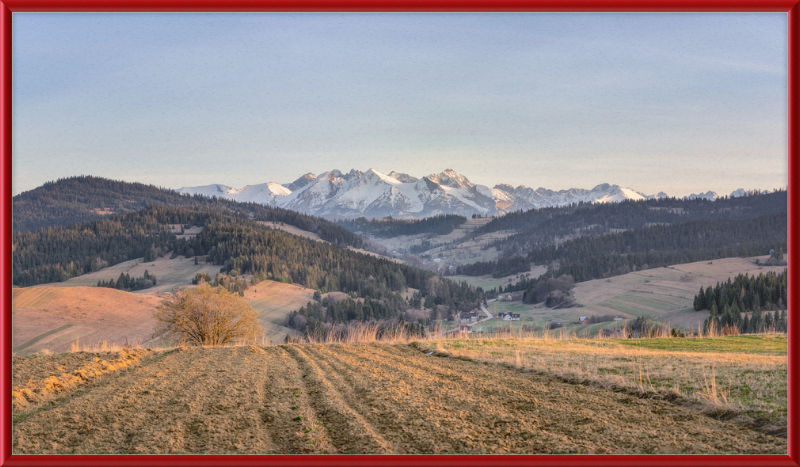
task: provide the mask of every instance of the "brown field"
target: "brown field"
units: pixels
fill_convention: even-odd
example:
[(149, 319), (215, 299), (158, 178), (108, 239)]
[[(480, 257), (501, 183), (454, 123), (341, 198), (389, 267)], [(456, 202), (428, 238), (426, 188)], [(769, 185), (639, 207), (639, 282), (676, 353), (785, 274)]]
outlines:
[(504, 364), (578, 384), (585, 384), (644, 397), (662, 398), (710, 414), (733, 419), (761, 431), (786, 437), (788, 422), (788, 381), (787, 336), (783, 334), (696, 338), (610, 339), (592, 339), (560, 338), (557, 330), (544, 337), (528, 338), (476, 338), (447, 341), (422, 341), (417, 345), (425, 351), (434, 351), (454, 357)]
[[(625, 318), (634, 318), (638, 316), (650, 317), (658, 321), (669, 323), (674, 327), (682, 327), (696, 330), (709, 315), (706, 311), (696, 312), (692, 309), (694, 296), (699, 292), (700, 287), (712, 286), (740, 274), (756, 275), (770, 271), (782, 272), (786, 266), (759, 266), (754, 263), (756, 258), (728, 258), (711, 261), (705, 261), (645, 270), (614, 277), (583, 282), (575, 285), (574, 294), (576, 301), (585, 307), (570, 309), (569, 318), (584, 316), (610, 314)], [(759, 257), (763, 263), (769, 256)]]
[[(351, 344), (179, 349), (154, 355), (119, 356), (137, 362), (120, 368), (110, 364), (94, 377), (63, 386), (49, 385), (54, 398), (32, 405), (14, 405), (13, 454), (192, 453), (270, 454), (355, 453), (628, 453), (787, 453), (787, 440), (745, 428), (733, 422), (717, 420), (663, 400), (638, 397), (601, 388), (570, 384), (547, 376), (491, 364), (427, 355), (408, 344)], [(12, 371), (32, 388), (44, 387), (40, 372), (28, 378), (25, 358), (14, 358)], [(63, 378), (88, 364), (83, 361), (67, 361), (60, 356), (37, 357), (45, 366), (50, 358), (56, 360)], [(15, 388), (17, 394), (35, 394), (27, 387)]]
[(12, 302), (12, 348), (17, 355), (25, 355), (46, 349), (57, 352), (69, 351), (72, 345), (89, 346), (101, 345), (104, 341), (121, 345), (125, 343), (144, 345), (154, 344), (152, 337), (155, 322), (151, 315), (160, 302), (160, 298), (125, 292), (107, 288), (85, 287), (57, 287), (49, 285), (13, 289)]
[(198, 264), (194, 265), (194, 258), (186, 258), (180, 255), (174, 259), (164, 258), (156, 258), (154, 262), (142, 263), (142, 258), (140, 258), (110, 266), (99, 271), (72, 278), (62, 283), (58, 283), (58, 287), (85, 286), (95, 286), (99, 280), (108, 281), (112, 279), (116, 280), (121, 273), (126, 273), (133, 277), (143, 276), (145, 270), (157, 277), (157, 285), (151, 288), (134, 292), (134, 293), (151, 295), (172, 290), (174, 288), (190, 284), (197, 273), (208, 273), (213, 279), (221, 267), (217, 265), (207, 264), (204, 257), (198, 257)]
[[(74, 346), (84, 349), (101, 347), (104, 342), (109, 346), (123, 346), (127, 341), (130, 345), (157, 346), (164, 344), (158, 339), (151, 339), (156, 324), (151, 315), (163, 298), (152, 295), (120, 291), (115, 289), (79, 286), (71, 284), (60, 283), (56, 285), (48, 285), (13, 289), (12, 314), (12, 346), (16, 355), (28, 355), (45, 349), (55, 352), (69, 351)], [(287, 334), (294, 335), (295, 331), (281, 325), (286, 315), (311, 301), (314, 291), (295, 285), (264, 281), (247, 289), (244, 297), (259, 314), (259, 320), (264, 332), (264, 342), (282, 343)]]
[[(490, 320), (482, 324), (482, 328), (505, 326), (515, 330), (526, 324), (534, 324), (540, 327), (550, 322), (560, 322), (571, 332), (582, 337), (594, 337), (600, 330), (624, 326), (625, 321), (602, 323), (591, 325), (574, 325), (580, 316), (611, 315), (626, 319), (631, 319), (642, 316), (688, 331), (697, 331), (708, 316), (708, 311), (694, 312), (693, 299), (701, 287), (713, 286), (741, 273), (756, 274), (769, 272), (782, 272), (785, 266), (770, 267), (754, 265), (755, 258), (726, 258), (711, 262), (705, 261), (645, 270), (614, 277), (583, 282), (576, 284), (573, 291), (578, 307), (558, 309), (547, 308), (543, 303), (532, 305), (519, 302), (490, 302), (488, 308), (493, 315), (508, 311), (521, 314), (521, 321), (506, 322), (499, 320)], [(473, 278), (473, 285), (491, 286), (490, 275)], [(449, 278), (458, 280), (463, 276), (453, 276)], [(488, 282), (474, 282), (483, 278)], [(769, 257), (759, 257), (762, 262)]]
[(295, 330), (281, 326), (287, 314), (304, 306), (313, 299), (314, 290), (291, 284), (287, 284), (271, 281), (263, 281), (254, 286), (250, 286), (244, 293), (244, 298), (250, 303), (251, 307), (259, 313), (259, 321), (265, 333), (265, 340), (276, 343), (282, 343), (287, 334), (295, 336)]

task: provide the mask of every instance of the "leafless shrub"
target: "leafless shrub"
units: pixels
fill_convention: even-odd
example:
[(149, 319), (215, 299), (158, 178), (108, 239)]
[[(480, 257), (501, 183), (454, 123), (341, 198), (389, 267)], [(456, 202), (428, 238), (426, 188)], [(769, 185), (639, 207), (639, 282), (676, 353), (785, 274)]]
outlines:
[(262, 334), (262, 330), (257, 320), (257, 314), (244, 299), (220, 287), (213, 288), (205, 283), (196, 288), (184, 290), (165, 299), (153, 315), (158, 320), (154, 337), (160, 336), (190, 345), (219, 346), (241, 342), (255, 342)]

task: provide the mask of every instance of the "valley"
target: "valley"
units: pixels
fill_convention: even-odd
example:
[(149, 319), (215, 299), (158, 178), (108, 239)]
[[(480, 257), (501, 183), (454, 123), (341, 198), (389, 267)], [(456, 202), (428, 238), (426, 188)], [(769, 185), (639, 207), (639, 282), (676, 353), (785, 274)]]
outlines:
[[(0, 0), (7, 5), (3, 29), (6, 82), (3, 95), (3, 209), (6, 226), (4, 361), (0, 465), (232, 465), (469, 467), (473, 465), (667, 466), (778, 465), (799, 467), (794, 369), (800, 331), (795, 217), (799, 217), (797, 119), (800, 1), (738, 4), (616, 4), (617, 13), (599, 3), (426, 5), (223, 3), (118, 4)], [(684, 9), (694, 14), (658, 13)]]
[[(241, 454), (592, 453), (781, 453), (787, 451), (786, 337), (771, 327), (754, 327), (756, 334), (719, 336), (702, 332), (710, 310), (694, 311), (695, 293), (741, 274), (782, 273), (788, 266), (783, 192), (717, 201), (660, 199), (612, 204), (579, 204), (486, 217), (438, 215), (427, 219), (328, 220), (279, 208), (181, 194), (178, 207), (160, 205), (118, 215), (94, 208), (102, 219), (15, 234), (14, 290), (12, 299), (14, 453), (237, 453)], [(155, 311), (166, 297), (197, 286), (198, 279), (239, 297), (257, 313), (259, 337), (219, 347), (185, 347), (155, 336)], [(460, 312), (485, 309), (495, 318), (465, 324)], [(769, 309), (786, 305), (774, 289), (753, 292), (770, 294)], [(435, 182), (466, 186), (466, 179), (451, 174)], [(636, 327), (644, 317), (659, 330), (657, 335)], [(306, 176), (294, 189), (316, 180)], [(580, 325), (581, 316), (598, 320)]]

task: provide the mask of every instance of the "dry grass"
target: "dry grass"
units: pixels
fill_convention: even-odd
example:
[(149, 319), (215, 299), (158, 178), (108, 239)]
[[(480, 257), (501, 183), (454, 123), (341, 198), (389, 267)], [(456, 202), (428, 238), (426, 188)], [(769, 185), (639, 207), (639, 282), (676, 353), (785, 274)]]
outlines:
[[(538, 338), (461, 339), (448, 342), (446, 351), (439, 342), (421, 342), (417, 344), (422, 350), (444, 352), (451, 356), (486, 362), (494, 362), (550, 376), (573, 383), (584, 384), (633, 393), (643, 397), (656, 397), (692, 405), (709, 414), (732, 417), (778, 432), (785, 430), (787, 422), (788, 392), (787, 356), (783, 355), (767, 355), (733, 351), (707, 352), (680, 350), (713, 338), (669, 339), (674, 350), (633, 347), (617, 339), (563, 339), (546, 334)], [(634, 339), (634, 341), (656, 341), (652, 339)]]
[[(425, 352), (431, 352), (478, 361), (500, 363), (516, 369), (531, 371), (572, 383), (583, 384), (632, 393), (642, 397), (654, 397), (679, 402), (716, 416), (735, 417), (744, 422), (760, 426), (763, 430), (785, 433), (787, 424), (788, 388), (787, 356), (752, 353), (759, 342), (742, 341), (737, 345), (735, 332), (715, 332), (712, 337), (694, 338), (676, 338), (671, 336), (667, 325), (648, 339), (627, 339), (623, 328), (623, 338), (604, 338), (601, 333), (591, 339), (577, 338), (573, 329), (542, 330), (537, 332), (512, 331), (489, 337), (454, 332), (445, 334), (434, 330), (425, 338), (410, 336), (400, 328), (390, 328), (382, 332), (376, 324), (348, 328), (346, 333), (329, 333), (323, 336), (298, 338), (298, 342), (321, 343), (412, 343)], [(758, 336), (742, 336), (742, 338), (786, 339), (774, 332)], [(638, 347), (639, 343), (668, 347), (668, 349)], [(710, 350), (697, 350), (710, 343), (717, 345)]]
[(40, 380), (31, 380), (23, 387), (14, 387), (12, 391), (12, 408), (15, 413), (29, 408), (34, 404), (39, 405), (63, 391), (71, 389), (93, 379), (109, 373), (121, 370), (139, 362), (142, 357), (149, 353), (145, 350), (125, 350), (119, 352), (114, 360), (108, 361), (96, 356), (92, 361), (69, 373), (63, 373), (59, 376), (52, 375)]

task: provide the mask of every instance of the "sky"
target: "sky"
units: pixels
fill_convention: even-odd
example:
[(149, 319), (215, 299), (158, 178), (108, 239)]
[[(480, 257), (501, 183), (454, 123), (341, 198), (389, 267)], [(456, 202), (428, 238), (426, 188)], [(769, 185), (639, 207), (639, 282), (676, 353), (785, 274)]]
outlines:
[(788, 185), (787, 43), (788, 25), (786, 13), (625, 14), (621, 13), (436, 13), (196, 14), (178, 13), (12, 13), (12, 188), (15, 195), (55, 179), (84, 174), (175, 188), (218, 183), (236, 187), (273, 181), (287, 183), (308, 172), (317, 174), (334, 169), (396, 171), (419, 177), (451, 168), (479, 184), (490, 186), (501, 183), (553, 189), (591, 188), (601, 183), (619, 184), (650, 195), (662, 191), (675, 197), (712, 190), (722, 195), (739, 188), (777, 189)]

